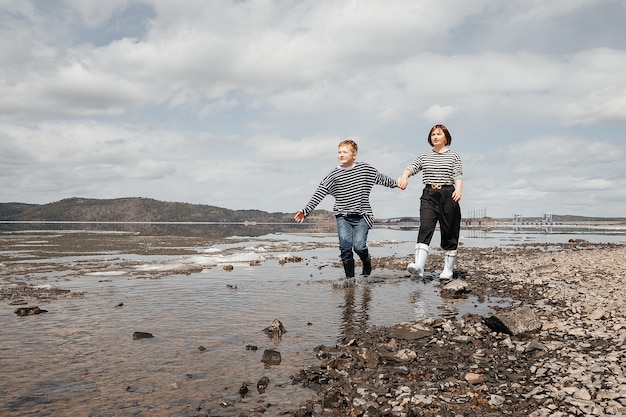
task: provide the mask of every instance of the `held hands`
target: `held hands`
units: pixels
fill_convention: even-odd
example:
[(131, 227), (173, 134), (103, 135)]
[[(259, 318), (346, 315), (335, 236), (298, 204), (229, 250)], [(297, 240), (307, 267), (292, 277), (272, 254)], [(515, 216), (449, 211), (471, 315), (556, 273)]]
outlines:
[(402, 176), (398, 178), (397, 182), (398, 186), (401, 190), (405, 190), (407, 188), (408, 184), (408, 178), (406, 178), (403, 176)]
[(301, 223), (303, 222), (305, 218), (304, 214), (302, 210), (298, 210), (295, 216), (294, 217), (294, 221)]

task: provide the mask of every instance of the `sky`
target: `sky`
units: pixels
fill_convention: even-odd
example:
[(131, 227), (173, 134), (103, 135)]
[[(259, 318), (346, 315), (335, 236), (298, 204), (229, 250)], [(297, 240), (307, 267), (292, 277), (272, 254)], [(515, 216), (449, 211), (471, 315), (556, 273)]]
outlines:
[[(104, 199), (133, 197), (293, 214), (306, 205), (321, 180), (337, 165), (337, 144), (348, 137), (359, 143), (358, 159), (397, 179), (418, 154), (431, 150), (426, 137), (433, 124), (445, 123), (452, 135), (451, 149), (461, 154), (464, 182), (461, 210), (464, 217), (541, 217), (544, 213), (626, 218), (626, 3), (622, 0), (370, 0), (223, 0), (0, 0), (0, 201), (45, 204), (73, 197)], [(423, 177), (416, 175), (405, 191), (376, 186), (370, 196), (376, 218), (417, 216)], [(331, 210), (334, 199), (329, 195), (317, 208)]]

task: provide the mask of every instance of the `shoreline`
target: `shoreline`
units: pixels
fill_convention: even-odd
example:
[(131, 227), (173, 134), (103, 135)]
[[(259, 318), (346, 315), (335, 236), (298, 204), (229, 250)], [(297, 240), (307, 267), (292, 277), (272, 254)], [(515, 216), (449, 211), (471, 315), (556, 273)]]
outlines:
[[(472, 295), (487, 299), (491, 297), (509, 297), (514, 300), (510, 307), (496, 311), (494, 315), (526, 308), (541, 324), (539, 330), (523, 334), (511, 334), (495, 331), (486, 324), (485, 317), (467, 314), (460, 320), (445, 318), (429, 319), (387, 327), (377, 327), (346, 337), (336, 346), (320, 346), (316, 348), (319, 365), (303, 369), (293, 381), (315, 390), (321, 400), (302, 405), (295, 415), (344, 416), (470, 416), (507, 415), (532, 417), (578, 415), (594, 416), (626, 415), (626, 293), (626, 246), (613, 244), (593, 244), (579, 240), (557, 245), (522, 245), (512, 248), (460, 248), (455, 277), (461, 278), (469, 284)], [(403, 269), (410, 257), (376, 259), (378, 267)], [(442, 261), (440, 255), (429, 256), (426, 271), (437, 268)]]

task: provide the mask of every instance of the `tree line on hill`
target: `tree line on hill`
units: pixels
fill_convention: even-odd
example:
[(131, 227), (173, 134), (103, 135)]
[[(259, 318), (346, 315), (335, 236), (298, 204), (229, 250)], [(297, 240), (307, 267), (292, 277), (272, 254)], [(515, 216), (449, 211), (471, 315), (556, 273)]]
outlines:
[[(0, 221), (4, 222), (0, 230), (16, 230), (14, 225), (7, 226), (7, 222), (51, 223), (49, 229), (72, 228), (66, 225), (54, 226), (55, 222), (75, 222), (81, 225), (72, 227), (84, 230), (116, 230), (169, 233), (173, 227), (131, 225), (135, 223), (222, 223), (225, 226), (211, 227), (212, 231), (224, 229), (224, 235), (231, 235), (233, 227), (228, 224), (237, 224), (248, 235), (258, 235), (273, 231), (298, 227), (303, 230), (312, 231), (326, 231), (330, 220), (334, 226), (334, 219), (332, 213), (325, 210), (315, 210), (304, 225), (295, 223), (293, 219), (294, 213), (271, 213), (258, 210), (233, 210), (210, 205), (160, 201), (148, 198), (135, 197), (111, 199), (88, 199), (74, 197), (47, 204), (0, 203)], [(200, 233), (198, 228), (180, 226), (176, 233)], [(103, 225), (102, 223), (129, 224), (125, 226), (115, 225)], [(89, 225), (90, 221), (98, 225)], [(21, 229), (29, 229), (25, 225)]]

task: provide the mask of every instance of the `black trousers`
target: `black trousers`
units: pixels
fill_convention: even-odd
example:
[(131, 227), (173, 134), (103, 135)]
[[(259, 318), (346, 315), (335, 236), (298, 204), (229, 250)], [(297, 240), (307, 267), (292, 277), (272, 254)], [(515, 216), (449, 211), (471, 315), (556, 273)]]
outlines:
[(427, 185), (424, 189), (420, 201), (420, 226), (418, 234), (417, 243), (422, 243), (430, 245), (437, 223), (439, 222), (441, 237), (441, 248), (444, 250), (457, 250), (460, 231), (461, 215), (460, 205), (452, 199), (452, 194), (454, 190), (454, 186), (444, 186), (440, 189), (434, 189)]

